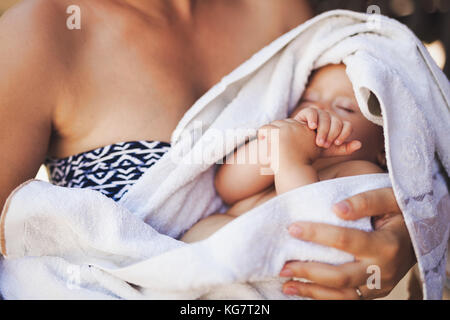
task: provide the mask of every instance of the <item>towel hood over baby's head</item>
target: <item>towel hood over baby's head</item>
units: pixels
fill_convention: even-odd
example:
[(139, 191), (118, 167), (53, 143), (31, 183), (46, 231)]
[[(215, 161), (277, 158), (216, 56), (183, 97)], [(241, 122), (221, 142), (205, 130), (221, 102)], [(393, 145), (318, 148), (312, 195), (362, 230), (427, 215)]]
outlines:
[[(411, 97), (419, 105), (427, 100), (429, 93), (426, 89), (429, 85), (426, 80), (427, 76), (420, 76), (419, 68), (424, 72), (428, 72), (427, 64), (434, 64), (433, 60), (426, 56), (426, 64), (421, 58), (428, 53), (421, 43), (406, 26), (386, 17), (379, 17), (378, 23), (361, 21), (359, 28), (359, 32), (355, 33), (355, 27), (353, 19), (349, 18), (349, 27), (342, 27), (342, 17), (327, 19), (327, 25), (323, 25), (312, 35), (307, 44), (295, 40), (288, 45), (293, 47), (294, 55), (297, 50), (299, 54), (294, 73), (294, 82), (301, 84), (296, 91), (294, 87), (291, 95), (299, 95), (299, 91), (303, 92), (309, 78), (314, 71), (329, 64), (345, 64), (346, 72), (353, 86), (355, 96), (362, 113), (370, 121), (383, 127), (383, 108), (395, 108), (387, 102), (383, 92), (390, 91), (393, 96), (399, 85), (412, 93)], [(391, 37), (385, 36), (400, 25), (404, 30)], [(328, 46), (322, 46), (326, 42)], [(391, 90), (386, 90), (386, 86)]]

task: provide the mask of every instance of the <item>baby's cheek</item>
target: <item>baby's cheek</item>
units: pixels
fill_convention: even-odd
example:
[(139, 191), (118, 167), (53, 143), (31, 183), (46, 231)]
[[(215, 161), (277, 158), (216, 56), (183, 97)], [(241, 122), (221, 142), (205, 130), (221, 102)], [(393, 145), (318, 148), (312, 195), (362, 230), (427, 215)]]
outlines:
[(378, 148), (381, 145), (383, 145), (383, 139), (384, 141), (383, 135), (383, 131), (382, 127), (379, 126), (372, 123), (371, 123), (366, 127), (364, 131), (362, 131), (362, 139), (366, 140), (367, 142), (372, 144), (374, 148)]
[(361, 151), (365, 156), (367, 158), (373, 159), (377, 154), (383, 147), (383, 133), (381, 128), (376, 127), (372, 127), (377, 125), (370, 124), (374, 126), (367, 126), (364, 128), (360, 128), (359, 132), (356, 130), (351, 134), (356, 136), (353, 139), (361, 141), (362, 145)]

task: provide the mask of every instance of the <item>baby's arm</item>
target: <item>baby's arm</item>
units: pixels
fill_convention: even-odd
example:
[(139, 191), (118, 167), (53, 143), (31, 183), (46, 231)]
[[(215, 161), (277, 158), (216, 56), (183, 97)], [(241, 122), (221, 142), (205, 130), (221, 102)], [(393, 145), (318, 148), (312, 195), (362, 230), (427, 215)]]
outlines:
[[(260, 192), (270, 186), (274, 181), (278, 194), (285, 192), (304, 185), (313, 183), (318, 181), (317, 174), (310, 164), (319, 154), (332, 156), (349, 154), (360, 148), (360, 144), (352, 142), (340, 144), (321, 152), (315, 143), (316, 133), (312, 130), (314, 126), (310, 120), (305, 118), (309, 126), (296, 120), (289, 119), (274, 121), (269, 125), (262, 127), (258, 133), (258, 139), (253, 140), (240, 148), (234, 153), (234, 157), (239, 157), (241, 152), (245, 155), (244, 160), (254, 159), (258, 144), (262, 139), (267, 145), (267, 154), (271, 154), (270, 164), (258, 162), (250, 165), (246, 160), (244, 164), (237, 164), (236, 158), (229, 164), (223, 164), (217, 172), (215, 182), (218, 193), (226, 203), (231, 204)], [(214, 214), (200, 221), (184, 234), (180, 240), (188, 243), (203, 240), (234, 219), (235, 217), (225, 214)], [(269, 130), (276, 129), (279, 133), (277, 141), (271, 141), (272, 135)], [(269, 170), (275, 174), (275, 178), (271, 175), (263, 175), (261, 169)], [(315, 112), (305, 109), (305, 113), (300, 113), (297, 119), (302, 120), (303, 115)], [(340, 136), (344, 142), (348, 134), (343, 134)], [(272, 150), (274, 142), (280, 149)]]
[[(330, 155), (345, 155), (357, 150), (359, 146), (344, 142), (351, 132), (351, 125), (342, 125), (330, 130), (331, 115), (324, 117), (325, 112), (309, 107), (297, 112), (294, 119), (277, 120), (259, 129), (258, 134), (258, 139), (253, 140), (241, 147), (219, 168), (215, 178), (215, 187), (224, 202), (231, 205), (240, 200), (245, 199), (266, 189), (274, 183), (278, 186), (281, 193), (310, 183), (317, 182), (317, 175), (311, 166), (304, 163), (306, 160), (297, 157), (306, 153), (319, 148), (314, 145), (326, 147)], [(272, 135), (271, 129), (281, 129), (281, 125), (286, 131), (282, 134), (288, 133), (288, 139), (283, 138), (279, 135)], [(288, 127), (294, 127), (302, 125), (302, 130), (295, 135)], [(328, 137), (327, 142), (334, 145), (325, 145), (320, 141), (323, 136)], [(282, 144), (285, 145), (284, 151), (279, 150)], [(292, 147), (296, 147), (297, 152), (293, 152)], [(275, 137), (280, 137), (275, 141), (271, 141)], [(277, 171), (282, 162), (281, 171)], [(292, 126), (285, 126), (288, 122)], [(309, 139), (304, 140), (303, 135)], [(275, 171), (279, 172), (274, 177)], [(318, 135), (314, 130), (317, 129)]]
[(319, 181), (318, 175), (316, 171), (312, 166), (313, 161), (318, 157), (321, 151), (315, 142), (316, 134), (313, 130), (309, 129), (306, 125), (294, 120), (281, 120), (273, 123), (279, 131), (279, 154), (278, 159), (273, 159), (277, 164), (272, 163), (275, 177), (274, 180), (277, 194), (281, 194), (302, 186), (314, 183)]
[[(314, 183), (319, 181), (318, 175), (312, 164), (318, 157), (337, 156), (349, 155), (361, 147), (361, 143), (358, 141), (345, 142), (339, 145), (333, 144), (327, 148), (321, 148), (316, 143), (317, 134), (312, 129), (308, 118), (302, 119), (302, 115), (300, 112), (298, 120), (290, 119), (275, 121), (269, 126), (279, 132), (278, 147), (278, 157), (271, 160), (271, 166), (275, 176), (274, 180), (277, 194), (281, 194), (302, 186)], [(350, 133), (348, 132), (341, 135), (344, 142)], [(341, 132), (335, 132), (334, 137), (339, 136)], [(308, 110), (304, 110), (305, 114), (315, 111)], [(321, 129), (320, 122), (317, 130)]]
[[(270, 165), (269, 161), (262, 161), (257, 157), (258, 153), (258, 140), (255, 139), (238, 148), (229, 158), (225, 159), (225, 163), (220, 166), (215, 177), (215, 187), (217, 192), (225, 203), (231, 206), (238, 201), (249, 197), (262, 191), (270, 186), (274, 183), (274, 178), (273, 174), (270, 170)], [(214, 214), (198, 222), (182, 236), (180, 240), (189, 243), (203, 240), (234, 219), (235, 216), (224, 214)]]
[(231, 205), (239, 201), (262, 191), (274, 183), (274, 177), (270, 170), (270, 165), (258, 157), (258, 140), (254, 139), (237, 149), (231, 156), (226, 159), (225, 163), (220, 166), (215, 177), (215, 188), (222, 199), (226, 204)]

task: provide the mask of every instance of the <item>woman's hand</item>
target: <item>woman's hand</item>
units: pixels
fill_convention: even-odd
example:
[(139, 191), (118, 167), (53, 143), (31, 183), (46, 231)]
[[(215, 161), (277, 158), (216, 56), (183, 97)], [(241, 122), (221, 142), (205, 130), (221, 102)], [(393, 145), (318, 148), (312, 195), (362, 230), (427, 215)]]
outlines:
[[(383, 215), (374, 222), (375, 231), (369, 232), (317, 223), (298, 222), (291, 225), (289, 231), (292, 236), (305, 241), (310, 241), (342, 250), (355, 255), (355, 261), (336, 266), (324, 263), (291, 261), (286, 263), (279, 276), (302, 278), (313, 282), (307, 283), (292, 280), (286, 282), (283, 286), (284, 293), (317, 299), (371, 299), (388, 295), (413, 265), (416, 261), (409, 234), (391, 188), (384, 188), (356, 195), (335, 205), (333, 209), (340, 218), (348, 220), (354, 220), (367, 216), (373, 217)], [(371, 289), (367, 285), (368, 279), (373, 273), (368, 266), (377, 266), (380, 271), (380, 287)]]

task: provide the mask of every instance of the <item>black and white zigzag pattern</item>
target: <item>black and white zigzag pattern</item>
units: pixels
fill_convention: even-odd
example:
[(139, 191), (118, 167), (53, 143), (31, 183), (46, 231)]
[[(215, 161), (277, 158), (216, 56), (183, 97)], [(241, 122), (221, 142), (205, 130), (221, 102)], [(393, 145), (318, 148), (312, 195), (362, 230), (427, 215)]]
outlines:
[(123, 142), (103, 147), (66, 158), (62, 159), (57, 159), (47, 158), (45, 164), (49, 172), (50, 180), (53, 184), (66, 187), (87, 188), (97, 190), (116, 201), (120, 200), (133, 184), (142, 176), (144, 172), (159, 160), (170, 149), (170, 144), (165, 142), (153, 141), (135, 141), (131, 142)]

